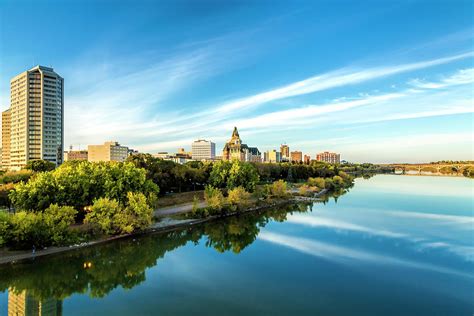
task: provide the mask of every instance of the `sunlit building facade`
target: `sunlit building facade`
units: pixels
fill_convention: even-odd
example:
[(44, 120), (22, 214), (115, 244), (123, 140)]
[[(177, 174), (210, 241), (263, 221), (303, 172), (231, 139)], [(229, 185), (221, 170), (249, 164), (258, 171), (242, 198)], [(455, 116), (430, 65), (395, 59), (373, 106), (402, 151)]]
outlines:
[(103, 145), (88, 145), (88, 161), (92, 162), (109, 161), (113, 161), (122, 162), (126, 160), (128, 156), (128, 152), (129, 148), (125, 146), (121, 146), (118, 142), (113, 141), (109, 141), (104, 143)]
[(2, 112), (2, 153), (1, 160), (2, 168), (7, 170), (10, 166), (10, 156), (11, 134), (11, 110), (9, 109), (7, 110)]
[(290, 159), (290, 155), (289, 146), (287, 144), (283, 144), (280, 146), (281, 160), (284, 161), (289, 161)]
[(31, 160), (43, 159), (59, 165), (63, 162), (64, 120), (64, 80), (52, 68), (37, 66), (16, 76), (10, 82), (10, 89), (11, 93), (10, 104), (10, 158), (9, 169), (18, 170), (25, 166)]
[(266, 152), (265, 158), (265, 162), (272, 163), (277, 163), (281, 162), (281, 152), (274, 150), (270, 150)]
[(215, 156), (215, 143), (205, 140), (197, 140), (192, 143), (192, 159), (200, 161), (201, 160), (214, 160)]
[(299, 163), (303, 161), (303, 156), (301, 151), (294, 151), (290, 153), (290, 158), (291, 162), (294, 162)]
[(26, 291), (22, 291), (16, 294), (13, 289), (9, 289), (8, 294), (8, 316), (62, 316), (62, 301), (56, 300), (52, 298), (48, 299), (39, 300), (35, 298)]
[(231, 138), (225, 145), (223, 151), (222, 160), (234, 160), (245, 161), (247, 155), (248, 149), (247, 145), (242, 143), (241, 139), (238, 132), (237, 127), (234, 128)]
[(64, 153), (64, 160), (67, 161), (72, 161), (76, 160), (87, 161), (88, 159), (88, 151), (86, 150), (71, 150)]
[(327, 152), (323, 152), (318, 154), (317, 153), (316, 160), (319, 161), (335, 164), (341, 163), (340, 162), (340, 154), (329, 152), (325, 151)]

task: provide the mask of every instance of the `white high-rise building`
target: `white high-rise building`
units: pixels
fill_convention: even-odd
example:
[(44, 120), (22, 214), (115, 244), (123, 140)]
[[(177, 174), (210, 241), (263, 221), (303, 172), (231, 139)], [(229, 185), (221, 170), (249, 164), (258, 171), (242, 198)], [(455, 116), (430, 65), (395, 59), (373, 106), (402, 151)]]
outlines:
[(211, 142), (212, 141), (201, 140), (197, 140), (192, 143), (192, 159), (195, 160), (211, 160), (215, 159), (215, 143)]
[(29, 161), (41, 159), (50, 161), (58, 165), (63, 162), (64, 124), (64, 80), (52, 68), (37, 66), (16, 76), (10, 82), (11, 93), (10, 110), (10, 160), (8, 169), (18, 170), (25, 166)]

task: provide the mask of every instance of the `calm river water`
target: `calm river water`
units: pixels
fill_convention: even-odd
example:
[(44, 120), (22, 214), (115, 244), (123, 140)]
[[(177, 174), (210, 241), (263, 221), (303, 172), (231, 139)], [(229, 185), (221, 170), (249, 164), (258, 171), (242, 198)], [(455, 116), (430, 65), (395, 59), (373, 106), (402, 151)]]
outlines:
[(368, 179), (357, 179), (354, 187), (336, 200), (332, 197), (325, 203), (301, 205), (231, 218), (172, 233), (146, 236), (117, 242), (45, 258), (38, 258), (32, 263), (0, 268), (0, 316), (25, 310), (27, 315), (34, 315), (34, 311), (41, 308), (45, 315), (325, 315), (472, 315), (474, 311), (474, 235), (473, 198), (474, 181), (463, 178), (383, 175)]

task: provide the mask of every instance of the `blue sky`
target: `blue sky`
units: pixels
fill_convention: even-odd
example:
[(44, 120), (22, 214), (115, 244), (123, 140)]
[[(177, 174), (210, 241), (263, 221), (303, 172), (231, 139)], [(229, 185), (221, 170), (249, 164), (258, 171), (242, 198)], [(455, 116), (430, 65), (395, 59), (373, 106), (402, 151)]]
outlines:
[(318, 151), (340, 151), (342, 159), (357, 162), (413, 162), (446, 159), (474, 159), (473, 137), (474, 29), (473, 1), (197, 1), (17, 1), (1, 0), (0, 8), (0, 109), (9, 107), (9, 80), (17, 74), (38, 64), (52, 67), (65, 78), (65, 145), (83, 146), (112, 139), (144, 152), (175, 151), (180, 147), (189, 148), (193, 140), (203, 138), (216, 142), (219, 153), (234, 126), (238, 127), (243, 141), (264, 151), (288, 142), (291, 150), (300, 150), (314, 157)]

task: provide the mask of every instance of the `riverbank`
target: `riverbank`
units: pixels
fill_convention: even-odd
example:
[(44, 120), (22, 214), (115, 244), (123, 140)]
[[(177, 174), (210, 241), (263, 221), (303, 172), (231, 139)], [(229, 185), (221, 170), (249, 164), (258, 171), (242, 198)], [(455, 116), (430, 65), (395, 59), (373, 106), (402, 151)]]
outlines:
[[(267, 204), (248, 208), (246, 210), (231, 212), (223, 214), (211, 216), (205, 218), (187, 219), (174, 219), (167, 216), (172, 216), (186, 214), (192, 211), (193, 205), (189, 203), (167, 207), (154, 211), (154, 218), (161, 219), (146, 230), (134, 233), (114, 236), (74, 245), (58, 247), (49, 247), (45, 249), (37, 250), (33, 253), (32, 251), (6, 251), (0, 252), (0, 265), (9, 264), (13, 264), (22, 262), (31, 261), (37, 258), (56, 254), (115, 241), (120, 239), (131, 238), (145, 234), (158, 233), (164, 233), (185, 228), (207, 222), (251, 212), (256, 212), (270, 208), (287, 204), (302, 202), (310, 202), (315, 201), (321, 196), (327, 193), (327, 190), (323, 190), (311, 198), (309, 197), (292, 196), (286, 199), (277, 199)], [(201, 202), (199, 207), (206, 207), (205, 202)]]

